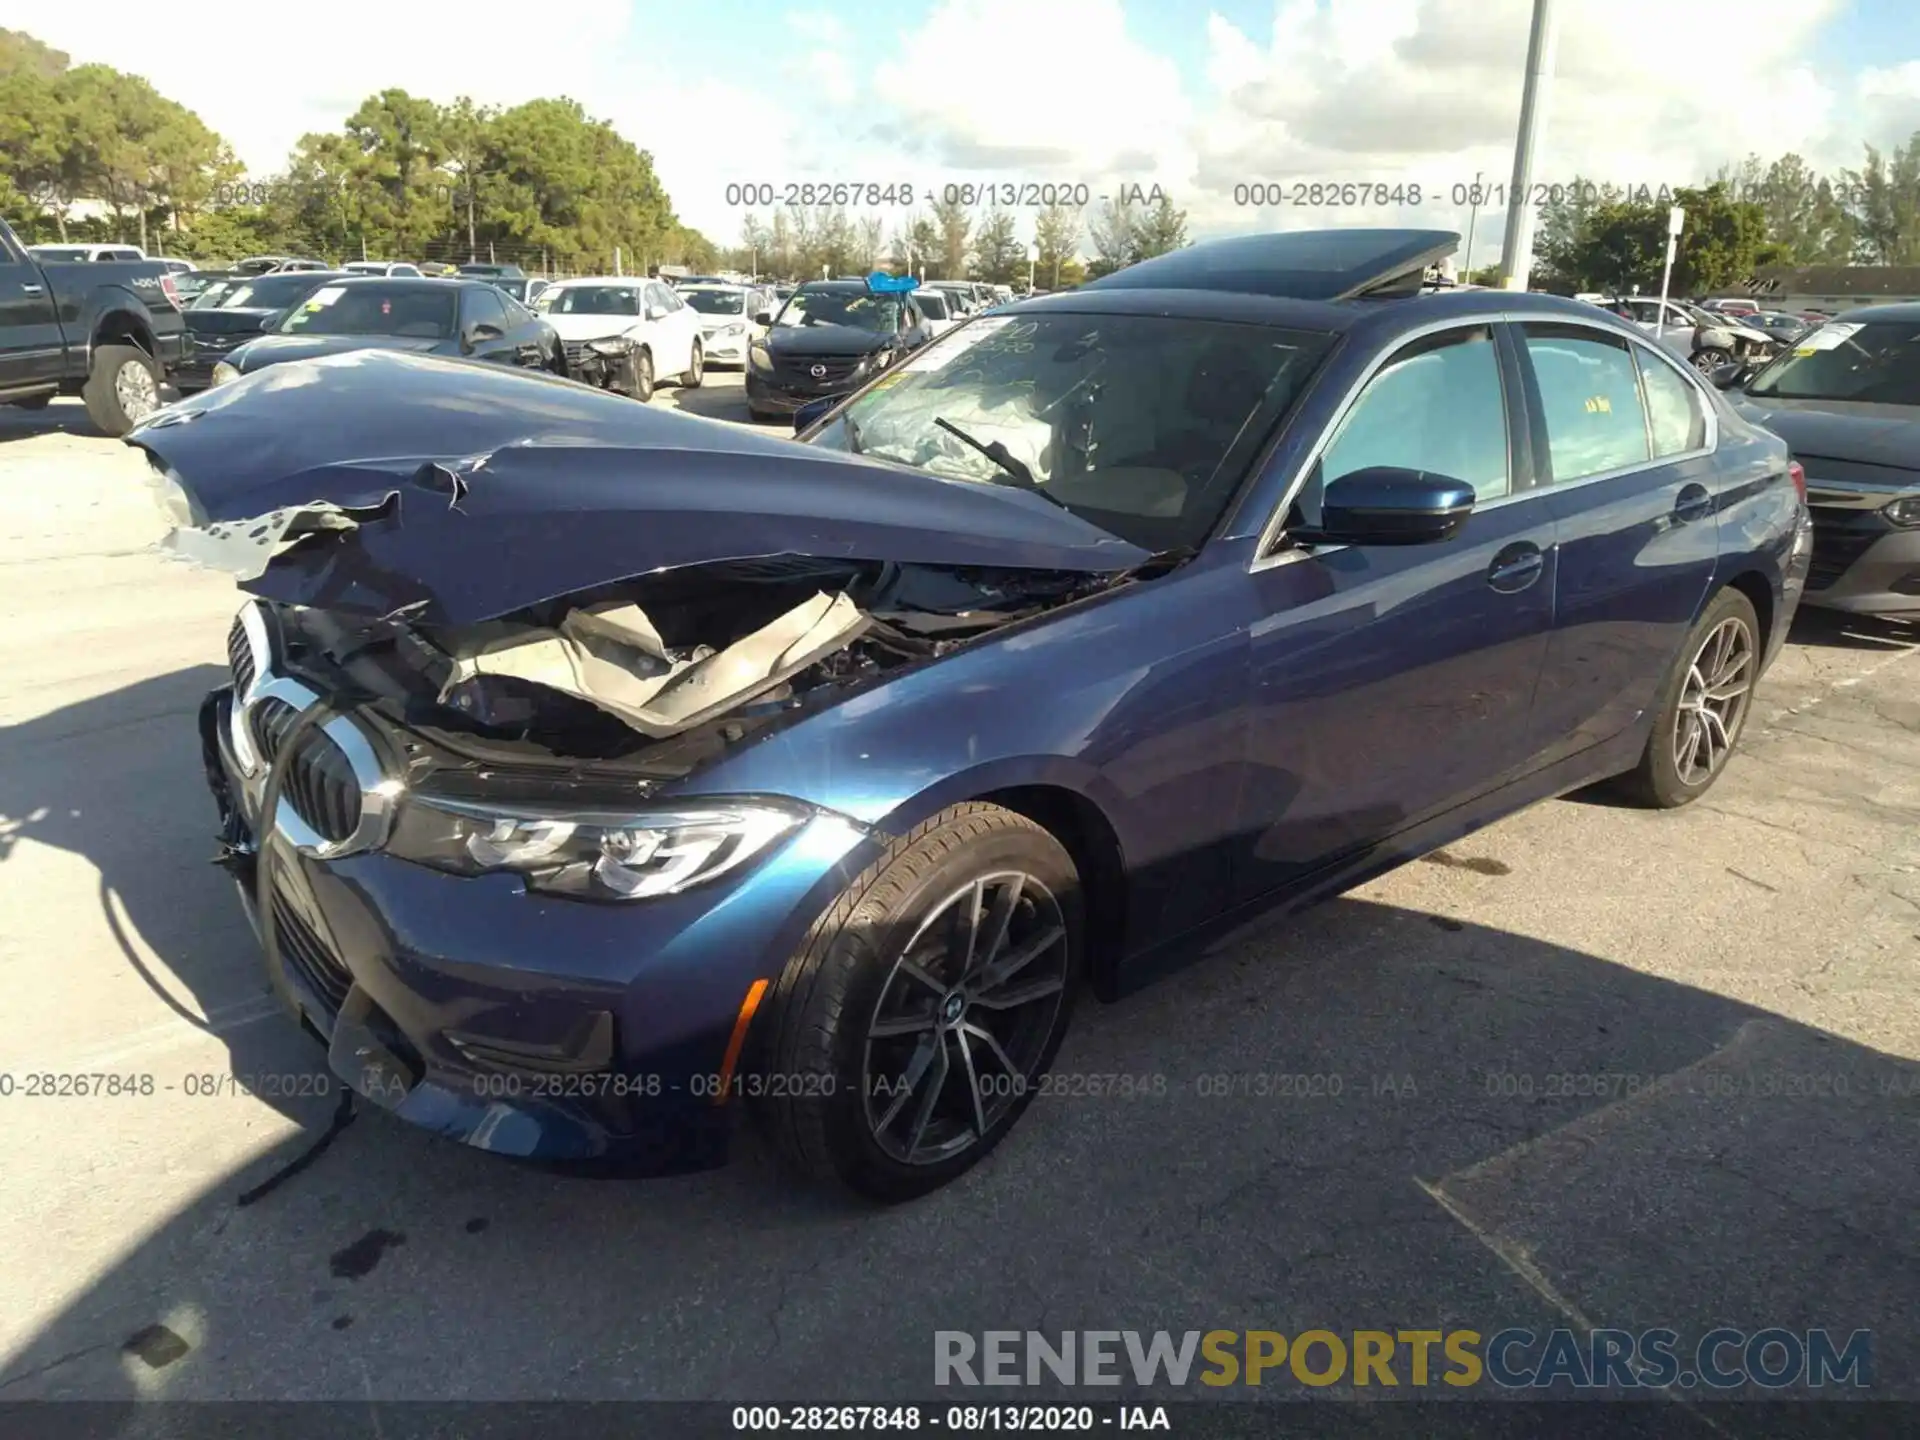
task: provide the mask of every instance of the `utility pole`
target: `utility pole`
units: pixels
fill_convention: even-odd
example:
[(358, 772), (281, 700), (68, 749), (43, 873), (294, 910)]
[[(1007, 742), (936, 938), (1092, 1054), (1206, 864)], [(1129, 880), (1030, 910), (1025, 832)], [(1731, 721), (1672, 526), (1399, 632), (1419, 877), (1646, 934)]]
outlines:
[(1672, 268), (1676, 256), (1677, 240), (1684, 230), (1685, 214), (1683, 207), (1670, 207), (1669, 223), (1660, 293), (1660, 304), (1657, 316), (1655, 333), (1657, 339), (1663, 335)]
[(622, 268), (622, 255), (621, 248), (616, 246), (614, 253), (614, 267), (616, 276), (623, 276), (624, 272)]
[(1507, 209), (1501, 268), (1502, 287), (1509, 290), (1527, 290), (1532, 262), (1533, 210), (1527, 202), (1531, 190), (1534, 154), (1543, 132), (1554, 59), (1556, 35), (1552, 0), (1533, 0), (1533, 13), (1512, 180), (1506, 199)]

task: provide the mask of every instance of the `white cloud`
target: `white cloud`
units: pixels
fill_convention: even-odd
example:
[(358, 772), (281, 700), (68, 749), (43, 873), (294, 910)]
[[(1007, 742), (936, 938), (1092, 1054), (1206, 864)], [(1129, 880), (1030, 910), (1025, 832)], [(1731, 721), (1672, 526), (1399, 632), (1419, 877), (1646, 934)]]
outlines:
[[(730, 182), (909, 181), (921, 189), (956, 180), (1085, 181), (1096, 197), (1123, 182), (1161, 185), (1188, 211), (1195, 232), (1352, 223), (1463, 224), (1445, 198), (1455, 182), (1507, 180), (1527, 41), (1530, 0), (1276, 0), (1271, 26), (1250, 32), (1196, 5), (1183, 19), (1205, 43), (1205, 64), (1191, 76), (1128, 30), (1124, 0), (940, 0), (915, 31), (882, 40), (876, 57), (862, 28), (823, 7), (780, 11), (781, 28), (739, 46), (740, 64), (705, 68), (676, 61), (672, 41), (633, 27), (638, 0), (582, 0), (552, 24), (531, 24), (523, 6), (474, 4), (454, 14), (398, 5), (375, 23), (303, 26), (293, 38), (271, 28), (180, 24), (156, 44), (151, 5), (113, 1), (68, 7), (0, 0), (0, 19), (74, 55), (142, 74), (226, 135), (256, 174), (273, 173), (302, 132), (334, 129), (367, 96), (392, 85), (445, 102), (462, 93), (500, 105), (565, 92), (650, 152), (681, 216), (723, 243), (737, 238), (743, 209), (725, 202)], [(1797, 150), (1818, 168), (1860, 164), (1862, 142), (1898, 143), (1920, 126), (1920, 60), (1850, 75), (1814, 72), (1807, 58), (1846, 0), (1561, 0), (1557, 65), (1536, 181), (1589, 178), (1652, 187), (1690, 183), (1747, 155)], [(1237, 182), (1297, 179), (1421, 184), (1424, 207), (1256, 211), (1233, 204)], [(1479, 259), (1497, 249), (1498, 206), (1481, 210)], [(981, 37), (1018, 37), (979, 63)]]

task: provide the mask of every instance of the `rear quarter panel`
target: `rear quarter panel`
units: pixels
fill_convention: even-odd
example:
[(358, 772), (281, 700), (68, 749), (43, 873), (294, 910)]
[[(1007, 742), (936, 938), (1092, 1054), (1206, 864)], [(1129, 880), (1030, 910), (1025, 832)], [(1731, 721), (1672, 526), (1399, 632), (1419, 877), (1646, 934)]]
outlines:
[(166, 297), (159, 281), (167, 268), (156, 261), (90, 263), (59, 263), (41, 266), (56, 304), (57, 318), (69, 344), (74, 362), (83, 370), (89, 363), (97, 335), (117, 328), (140, 337), (162, 363), (170, 367), (183, 357), (188, 342), (184, 316)]
[(1760, 617), (1769, 637), (1764, 661), (1770, 664), (1784, 643), (1805, 582), (1806, 557), (1795, 552), (1805, 506), (1788, 473), (1789, 451), (1785, 440), (1744, 418), (1717, 392), (1712, 392), (1720, 429), (1717, 511), (1718, 563), (1709, 595), (1744, 576), (1760, 576), (1771, 599), (1769, 612)]

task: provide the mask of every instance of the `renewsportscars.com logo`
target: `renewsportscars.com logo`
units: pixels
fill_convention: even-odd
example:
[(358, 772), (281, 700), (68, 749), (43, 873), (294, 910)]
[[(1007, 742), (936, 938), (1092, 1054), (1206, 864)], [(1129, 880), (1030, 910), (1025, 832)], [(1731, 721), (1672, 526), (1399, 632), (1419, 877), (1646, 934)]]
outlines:
[(1674, 1329), (1623, 1330), (1504, 1329), (1487, 1338), (1475, 1330), (1306, 1330), (1291, 1336), (1276, 1331), (1067, 1331), (1052, 1335), (1028, 1331), (935, 1331), (935, 1384), (940, 1386), (1137, 1385), (1261, 1386), (1272, 1382), (1322, 1388), (1346, 1382), (1357, 1387), (1473, 1387), (1489, 1383), (1506, 1389), (1734, 1389), (1750, 1385), (1770, 1389), (1871, 1386), (1871, 1331), (1855, 1330), (1839, 1341), (1828, 1330), (1769, 1327), (1750, 1332), (1731, 1328), (1712, 1329), (1688, 1345)]

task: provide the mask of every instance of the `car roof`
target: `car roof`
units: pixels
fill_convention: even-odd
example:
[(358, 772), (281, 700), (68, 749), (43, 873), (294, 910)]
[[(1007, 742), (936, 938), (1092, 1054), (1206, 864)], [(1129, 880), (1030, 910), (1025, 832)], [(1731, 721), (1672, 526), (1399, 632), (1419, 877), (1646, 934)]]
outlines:
[(1199, 243), (1139, 262), (1088, 283), (1082, 290), (1145, 289), (1202, 289), (1313, 300), (1346, 299), (1408, 283), (1418, 284), (1428, 267), (1454, 253), (1462, 238), (1455, 231), (1351, 228), (1246, 235)]
[(648, 283), (662, 283), (651, 280), (647, 277), (609, 276), (579, 276), (551, 282), (551, 288), (591, 285), (633, 286)]
[(826, 293), (843, 293), (864, 294), (869, 292), (867, 283), (863, 280), (858, 281), (846, 280), (821, 280), (805, 282), (799, 288), (799, 292)]
[(1900, 302), (1886, 304), (1851, 308), (1832, 318), (1849, 323), (1865, 322), (1920, 323), (1920, 302)]
[(1549, 320), (1561, 315), (1606, 324), (1624, 336), (1645, 340), (1644, 331), (1600, 307), (1560, 296), (1532, 292), (1474, 289), (1335, 300), (1244, 292), (1211, 287), (1149, 289), (1141, 287), (1086, 287), (1020, 299), (996, 308), (995, 314), (1085, 313), (1231, 321), (1334, 333), (1375, 326), (1382, 331), (1396, 331), (1424, 321), (1487, 316), (1491, 311)]

